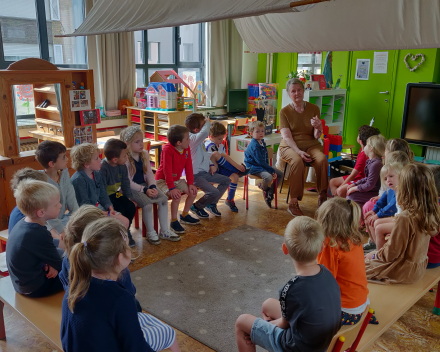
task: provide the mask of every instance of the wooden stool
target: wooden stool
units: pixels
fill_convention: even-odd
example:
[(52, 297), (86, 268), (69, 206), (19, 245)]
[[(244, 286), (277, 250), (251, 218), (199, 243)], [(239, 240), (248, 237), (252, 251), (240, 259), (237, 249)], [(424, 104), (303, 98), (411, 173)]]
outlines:
[(343, 150), (345, 150), (349, 149), (350, 151), (351, 156), (351, 160), (354, 160), (353, 154), (352, 150), (355, 146), (351, 144), (343, 144), (342, 147)]

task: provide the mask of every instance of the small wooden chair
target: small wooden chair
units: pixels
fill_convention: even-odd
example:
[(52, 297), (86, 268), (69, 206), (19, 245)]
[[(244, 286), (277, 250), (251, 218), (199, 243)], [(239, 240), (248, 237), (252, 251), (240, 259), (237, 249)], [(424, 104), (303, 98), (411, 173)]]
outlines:
[(6, 244), (8, 239), (8, 229), (0, 231), (0, 253), (5, 252), (6, 248)]
[(102, 132), (97, 132), (97, 138), (112, 136), (115, 136), (115, 132), (113, 131), (104, 131)]
[[(244, 182), (244, 186), (243, 199), (246, 200), (246, 210), (248, 210), (248, 203), (249, 197), (248, 193), (249, 187), (249, 178), (254, 179), (261, 179), (260, 177), (253, 175), (249, 175), (249, 174), (245, 176)], [(267, 148), (269, 163), (272, 167), (273, 152), (273, 148), (269, 147), (267, 147)], [(278, 179), (274, 179), (276, 180), (273, 180), (275, 188), (275, 209), (277, 209), (277, 185)]]
[(222, 142), (225, 148), (226, 154), (229, 155), (228, 148), (228, 139), (227, 141), (228, 135), (228, 122), (225, 120), (221, 120), (217, 121), (224, 125), (226, 129), (226, 133), (225, 137)]
[[(304, 163), (305, 168), (304, 179), (306, 179), (308, 171), (312, 164), (305, 162)], [(284, 170), (283, 173), (283, 183), (284, 181), (287, 169), (288, 163), (288, 162), (283, 159), (281, 159), (285, 164)], [(290, 190), (290, 184), (289, 182), (288, 192), (286, 200), (286, 204), (290, 203), (289, 202)], [(282, 182), (279, 193), (281, 194), (283, 186), (283, 184)]]
[(244, 130), (244, 131), (239, 130), (238, 127), (245, 126), (247, 125), (249, 119), (247, 118), (240, 118), (236, 119), (234, 131), (232, 134), (232, 136), (236, 136), (245, 134), (246, 132), (246, 130), (247, 126)]
[(354, 160), (353, 153), (352, 149), (353, 150), (355, 146), (351, 144), (343, 144), (342, 146), (342, 150), (348, 150), (348, 149), (350, 150), (351, 160)]

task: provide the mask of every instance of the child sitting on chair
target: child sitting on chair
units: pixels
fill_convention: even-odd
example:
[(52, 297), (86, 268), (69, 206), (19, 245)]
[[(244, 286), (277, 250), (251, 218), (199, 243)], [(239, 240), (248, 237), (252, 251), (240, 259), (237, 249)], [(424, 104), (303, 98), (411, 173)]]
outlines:
[[(428, 250), (428, 269), (435, 268), (440, 266), (440, 237), (438, 233), (437, 235), (431, 238)], [(435, 187), (437, 191), (437, 196), (440, 196), (440, 166), (435, 166), (430, 169), (434, 175)], [(440, 202), (440, 197), (439, 200)]]
[(341, 324), (341, 293), (337, 282), (330, 272), (322, 265), (316, 264), (316, 258), (323, 247), (324, 233), (318, 222), (306, 216), (299, 216), (289, 222), (286, 228), (282, 248), (284, 255), (290, 255), (297, 275), (288, 281), (280, 291), (279, 300), (271, 298), (266, 300), (262, 306), (262, 319), (249, 314), (244, 314), (238, 317), (235, 327), (236, 339), (239, 352), (256, 352), (256, 344), (266, 350), (279, 352), (300, 351), (326, 351), (333, 337), (339, 329)]
[(274, 179), (278, 179), (278, 187), (283, 181), (283, 172), (274, 167), (270, 166), (269, 163), (267, 149), (264, 139), (265, 133), (265, 124), (261, 121), (254, 121), (249, 123), (248, 132), (252, 137), (252, 139), (245, 151), (245, 160), (246, 166), (250, 169), (249, 173), (253, 175), (257, 176), (264, 181), (257, 186), (262, 190), (265, 203), (271, 208), (271, 204), (275, 193), (276, 192)]
[(409, 284), (414, 283), (421, 279), (425, 272), (428, 262), (427, 254), (431, 238), (439, 233), (440, 221), (440, 207), (438, 201), (438, 196), (432, 171), (426, 166), (422, 164), (407, 164), (399, 175), (399, 184), (397, 190), (397, 201), (403, 211), (397, 216), (390, 237), (380, 250), (368, 253), (365, 257), (365, 262), (367, 278), (372, 281), (379, 281), (389, 283), (396, 283)]
[(22, 180), (14, 193), (18, 207), (25, 217), (16, 224), (10, 234), (6, 246), (6, 262), (13, 286), (16, 292), (32, 297), (44, 297), (61, 291), (63, 287), (58, 276), (62, 263), (62, 259), (55, 246), (51, 234), (45, 226), (46, 221), (57, 218), (61, 210), (60, 196), (57, 187), (46, 182), (34, 180)]
[(205, 146), (207, 151), (210, 156), (211, 161), (217, 168), (217, 172), (222, 175), (228, 176), (231, 180), (229, 187), (228, 195), (225, 204), (230, 208), (232, 212), (238, 212), (238, 209), (235, 204), (234, 199), (239, 178), (246, 175), (249, 171), (244, 165), (240, 165), (233, 160), (230, 156), (226, 154), (224, 145), (222, 143), (226, 134), (226, 127), (221, 123), (216, 121), (212, 123), (209, 132), (209, 139), (205, 141)]

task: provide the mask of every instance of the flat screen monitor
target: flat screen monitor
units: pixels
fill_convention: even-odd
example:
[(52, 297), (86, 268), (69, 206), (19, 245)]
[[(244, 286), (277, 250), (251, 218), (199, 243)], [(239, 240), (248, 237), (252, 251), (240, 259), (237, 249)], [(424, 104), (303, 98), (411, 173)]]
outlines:
[(401, 133), (401, 138), (410, 143), (427, 146), (440, 147), (440, 85), (425, 83), (410, 83), (407, 85)]
[(227, 92), (227, 112), (230, 113), (243, 113), (247, 112), (248, 108), (248, 89), (229, 89)]

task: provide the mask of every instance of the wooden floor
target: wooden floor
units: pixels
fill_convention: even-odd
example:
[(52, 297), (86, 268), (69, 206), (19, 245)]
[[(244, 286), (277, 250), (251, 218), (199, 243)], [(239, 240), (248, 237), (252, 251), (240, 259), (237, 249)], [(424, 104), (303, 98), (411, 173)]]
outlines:
[[(287, 189), (283, 189), (283, 193), (279, 198), (278, 210), (268, 208), (263, 201), (261, 193), (256, 187), (250, 186), (249, 193), (250, 199), (248, 212), (245, 208), (245, 203), (242, 199), (242, 184), (239, 184), (236, 200), (239, 212), (234, 214), (224, 205), (224, 201), (219, 201), (219, 210), (223, 213), (221, 218), (210, 217), (209, 220), (202, 220), (202, 224), (198, 226), (187, 226), (187, 234), (183, 235), (181, 242), (163, 242), (158, 246), (152, 246), (142, 239), (140, 231), (133, 229), (132, 231), (137, 242), (133, 255), (136, 259), (130, 267), (132, 272), (225, 232), (241, 225), (246, 224), (282, 235), (286, 225), (292, 218), (286, 211), (287, 205), (285, 201)], [(406, 352), (411, 351), (440, 351), (440, 317), (431, 314), (436, 292), (427, 294), (383, 335), (368, 351)], [(0, 351), (14, 352), (29, 351), (49, 352), (53, 350), (49, 344), (20, 317), (5, 308), (6, 340), (0, 342)], [(181, 332), (177, 332), (178, 340), (182, 352), (209, 352), (214, 351)], [(300, 205), (305, 215), (313, 216), (317, 206), (317, 194), (312, 192), (305, 192), (304, 199)], [(263, 302), (255, 302), (257, 306)], [(306, 185), (307, 189), (312, 185)]]

